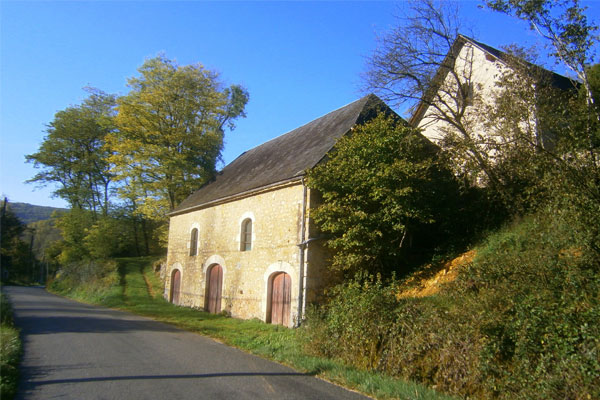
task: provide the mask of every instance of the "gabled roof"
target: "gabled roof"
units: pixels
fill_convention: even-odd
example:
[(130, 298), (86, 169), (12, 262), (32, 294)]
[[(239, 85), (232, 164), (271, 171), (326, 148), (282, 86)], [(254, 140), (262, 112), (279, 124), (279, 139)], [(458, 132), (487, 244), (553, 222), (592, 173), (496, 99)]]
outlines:
[(371, 94), (265, 143), (245, 152), (219, 172), (215, 178), (185, 199), (170, 215), (181, 214), (217, 202), (224, 201), (232, 197), (296, 179), (300, 179), (307, 171), (319, 163), (332, 148), (338, 139), (347, 133), (354, 126), (366, 122), (380, 113), (395, 114), (385, 103), (376, 96)]
[[(417, 126), (423, 117), (435, 94), (446, 77), (463, 46), (467, 43), (469, 43), (480, 49), (494, 58), (500, 60), (503, 64), (507, 65), (511, 63), (514, 57), (507, 53), (492, 47), (461, 34), (459, 34), (438, 70), (432, 81), (433, 85), (429, 89), (423, 96), (423, 98), (415, 110), (409, 121), (411, 126)], [(564, 90), (568, 90), (573, 88), (574, 84), (572, 80), (564, 76), (524, 61), (527, 65), (535, 67), (546, 77), (548, 77), (550, 84), (556, 88)]]

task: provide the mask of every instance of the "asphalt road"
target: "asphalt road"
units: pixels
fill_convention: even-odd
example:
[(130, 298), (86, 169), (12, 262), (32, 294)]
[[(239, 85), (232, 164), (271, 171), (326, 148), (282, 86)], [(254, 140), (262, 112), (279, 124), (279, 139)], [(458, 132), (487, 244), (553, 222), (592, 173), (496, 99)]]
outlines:
[(165, 324), (127, 313), (79, 303), (50, 294), (41, 288), (3, 287), (13, 303), (16, 324), (21, 328), (24, 350), (21, 368), (22, 374), (17, 399), (170, 399), (366, 399), (363, 396), (283, 366), (229, 347), (197, 334), (186, 332)]

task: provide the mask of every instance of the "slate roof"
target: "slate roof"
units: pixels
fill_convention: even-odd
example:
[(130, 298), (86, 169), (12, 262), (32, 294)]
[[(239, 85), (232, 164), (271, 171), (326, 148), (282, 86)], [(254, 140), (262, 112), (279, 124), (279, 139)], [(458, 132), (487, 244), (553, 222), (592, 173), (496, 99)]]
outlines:
[(392, 115), (396, 115), (385, 103), (376, 96), (371, 94), (265, 143), (245, 152), (219, 172), (214, 180), (205, 185), (185, 199), (170, 215), (176, 215), (240, 194), (302, 177), (307, 170), (317, 165), (332, 148), (338, 139), (347, 133), (355, 125), (361, 124), (373, 118), (380, 112)]
[[(423, 117), (433, 97), (437, 91), (440, 85), (444, 80), (453, 62), (454, 58), (452, 54), (456, 56), (464, 45), (468, 42), (507, 64), (510, 62), (511, 56), (507, 53), (480, 42), (459, 33), (451, 49), (434, 77), (433, 82), (438, 82), (434, 86), (430, 87), (411, 117), (409, 123), (413, 126), (417, 126)], [(566, 90), (572, 89), (574, 85), (573, 81), (566, 77), (533, 64), (527, 63), (528, 65), (536, 67), (549, 78), (550, 83), (555, 87), (559, 89)]]

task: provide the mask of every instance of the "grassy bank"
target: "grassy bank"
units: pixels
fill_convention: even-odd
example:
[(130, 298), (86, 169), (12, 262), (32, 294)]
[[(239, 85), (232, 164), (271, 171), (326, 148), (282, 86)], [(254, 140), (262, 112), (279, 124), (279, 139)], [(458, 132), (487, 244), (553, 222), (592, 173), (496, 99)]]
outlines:
[(71, 280), (64, 276), (49, 286), (50, 291), (90, 303), (121, 309), (152, 318), (158, 321), (169, 323), (186, 330), (207, 335), (225, 343), (264, 357), (289, 365), (300, 371), (317, 376), (381, 399), (446, 399), (450, 398), (422, 385), (351, 367), (337, 360), (312, 355), (307, 350), (305, 328), (289, 329), (264, 323), (258, 320), (245, 321), (220, 315), (213, 315), (199, 310), (174, 306), (162, 298), (162, 284), (152, 269), (153, 259), (148, 258), (117, 259), (118, 267), (114, 269), (109, 265), (104, 274), (96, 274), (94, 282), (76, 284), (77, 280)]
[[(349, 364), (364, 368), (376, 368), (393, 376), (416, 381), (465, 398), (490, 399), (600, 399), (600, 257), (597, 251), (597, 242), (589, 240), (583, 227), (577, 226), (572, 220), (553, 213), (540, 213), (521, 219), (490, 235), (472, 252), (458, 274), (435, 292), (419, 299), (405, 294), (422, 292), (413, 281), (384, 281), (375, 277), (364, 277), (346, 282), (333, 290), (329, 305), (311, 318), (312, 346), (317, 354), (345, 360)], [(438, 281), (453, 273), (449, 268), (436, 275)]]
[(13, 398), (16, 393), (18, 381), (18, 365), (21, 352), (21, 343), (18, 330), (13, 326), (12, 311), (10, 304), (3, 293), (0, 296), (0, 317), (1, 321), (0, 328), (0, 392), (2, 399), (9, 400)]

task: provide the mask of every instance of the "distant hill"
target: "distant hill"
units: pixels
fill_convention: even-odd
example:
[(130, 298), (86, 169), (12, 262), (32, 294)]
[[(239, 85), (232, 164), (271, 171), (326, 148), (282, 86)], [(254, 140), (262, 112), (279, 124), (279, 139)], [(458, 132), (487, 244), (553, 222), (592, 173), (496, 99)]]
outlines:
[(64, 208), (49, 207), (47, 206), (39, 206), (26, 203), (12, 202), (8, 201), (8, 206), (19, 219), (22, 222), (27, 225), (33, 222), (41, 221), (50, 219), (53, 211), (64, 212), (68, 210)]
[(34, 205), (26, 203), (12, 202), (8, 201), (7, 206), (27, 227), (21, 236), (22, 240), (29, 245), (32, 245), (33, 252), (38, 260), (42, 260), (46, 249), (55, 242), (62, 239), (60, 231), (55, 225), (51, 217), (54, 212), (67, 212), (66, 208), (60, 208)]

